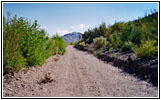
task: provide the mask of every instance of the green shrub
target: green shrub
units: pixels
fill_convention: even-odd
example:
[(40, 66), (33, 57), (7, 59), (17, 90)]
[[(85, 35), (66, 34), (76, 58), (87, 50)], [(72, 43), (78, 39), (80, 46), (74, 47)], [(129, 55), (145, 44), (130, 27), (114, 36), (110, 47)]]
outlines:
[[(146, 40), (151, 41), (155, 40), (157, 42), (153, 44), (157, 44), (158, 42), (158, 12), (156, 12), (149, 15), (145, 17), (141, 18), (140, 18), (136, 20), (127, 22), (126, 23), (122, 22), (118, 22), (112, 25), (109, 25), (107, 28), (105, 23), (103, 23), (98, 27), (92, 28), (94, 29), (89, 29), (83, 33), (82, 40), (81, 42), (86, 42), (81, 44), (82, 48), (83, 47), (86, 45), (85, 43), (91, 44), (94, 43), (95, 50), (100, 50), (103, 46), (104, 44), (101, 39), (99, 41), (98, 37), (104, 38), (105, 37), (111, 52), (112, 52), (112, 49), (115, 49), (123, 51), (127, 51), (132, 49), (133, 48), (138, 49), (134, 51), (138, 52), (137, 53), (138, 57), (142, 57), (146, 56), (150, 57), (151, 56), (156, 56), (157, 54), (157, 46), (149, 44), (152, 42), (144, 44), (140, 41), (142, 40)], [(145, 49), (146, 53), (140, 53), (139, 55), (139, 52), (144, 52)], [(138, 47), (134, 47), (135, 45), (140, 46)], [(146, 49), (150, 47), (152, 48), (147, 50)], [(97, 51), (95, 51), (95, 56), (97, 53)], [(150, 55), (147, 54), (150, 53)], [(149, 39), (151, 40), (148, 40)], [(144, 50), (141, 50), (142, 49)]]
[(101, 50), (96, 50), (93, 52), (94, 56), (95, 56), (99, 55), (101, 52)]
[(3, 72), (4, 74), (8, 72), (9, 70), (6, 69), (11, 69), (15, 71), (19, 70), (20, 69), (25, 66), (26, 66), (26, 61), (25, 63), (26, 59), (22, 56), (22, 51), (19, 50), (21, 50), (20, 46), (23, 40), (22, 41), (22, 37), (24, 33), (25, 29), (22, 27), (26, 27), (26, 26), (22, 20), (23, 19), (17, 19), (17, 18), (15, 15), (12, 19), (3, 17), (3, 70), (4, 70)]
[(134, 51), (137, 57), (142, 58), (155, 58), (158, 54), (158, 46), (155, 46), (156, 41), (154, 40), (149, 40), (143, 41), (142, 39), (141, 44), (139, 47), (137, 46), (133, 48)]
[(105, 22), (101, 22), (103, 23), (99, 26), (98, 30), (97, 28), (95, 28), (96, 30), (94, 32), (96, 35), (96, 37), (104, 36), (107, 32), (106, 23)]
[(95, 49), (105, 48), (107, 44), (106, 38), (105, 38), (102, 36), (98, 37), (100, 38), (94, 38), (93, 41)]
[(98, 52), (96, 51), (94, 51), (93, 55), (94, 53), (94, 56), (97, 56)]
[(84, 50), (84, 47), (87, 47), (89, 45), (84, 42), (80, 41), (78, 41), (76, 45), (74, 47), (81, 49), (79, 50)]
[(78, 42), (79, 41), (75, 42), (69, 43), (69, 45), (76, 45)]
[(111, 26), (112, 30), (112, 33), (120, 33), (122, 30), (124, 26), (124, 23), (122, 22), (114, 22), (116, 23)]
[(131, 33), (133, 26), (133, 24), (132, 23), (128, 23), (123, 27), (120, 37), (121, 41), (123, 41), (124, 42), (129, 40), (129, 37)]
[(89, 50), (89, 52), (93, 53), (94, 51), (95, 50), (91, 48), (87, 49)]
[(121, 48), (121, 51), (127, 51), (131, 50), (133, 46), (134, 46), (132, 42), (128, 41), (126, 41)]
[(26, 59), (28, 67), (29, 66), (38, 65), (42, 65), (44, 62), (46, 58), (45, 54), (43, 53), (46, 51), (46, 47), (45, 44), (47, 43), (44, 43), (48, 40), (45, 37), (45, 31), (41, 30), (38, 30), (38, 25), (36, 20), (32, 25), (33, 26), (29, 27), (30, 31), (28, 33), (24, 34), (22, 40), (23, 38), (23, 41), (20, 47), (21, 47), (21, 50), (23, 53), (24, 58)]
[(79, 46), (83, 47), (87, 47), (89, 45), (84, 42), (80, 42), (79, 45)]
[(121, 42), (119, 34), (115, 33), (111, 35), (110, 38), (110, 44), (109, 45), (113, 48), (115, 49), (121, 46), (122, 44), (122, 40)]
[(53, 53), (51, 54), (64, 54), (66, 50), (65, 51), (66, 45), (66, 44), (63, 39), (63, 38), (57, 35), (57, 34), (55, 35), (54, 35), (52, 39), (54, 40), (53, 43), (54, 41), (53, 49)]
[(83, 35), (82, 34), (82, 38), (86, 43), (90, 44), (93, 43), (94, 38), (98, 37), (103, 36), (106, 34), (107, 34), (107, 30), (106, 23), (102, 22), (101, 26), (100, 24), (99, 27), (96, 27), (92, 29), (88, 29), (88, 31), (85, 31)]
[(51, 39), (46, 36), (46, 32), (45, 31), (40, 29), (38, 24), (37, 21), (33, 21), (35, 22), (32, 24), (27, 20), (23, 18), (16, 19), (18, 18), (15, 15), (12, 19), (11, 17), (10, 19), (9, 12), (7, 18), (5, 17), (3, 17), (3, 72), (4, 74), (10, 71), (10, 70), (14, 71), (18, 71), (22, 68), (28, 66), (38, 65), (42, 65), (45, 61), (45, 59), (46, 59), (53, 54), (63, 54), (65, 51), (66, 44), (62, 38), (58, 36), (55, 36)]
[(133, 26), (130, 34), (129, 39), (133, 44), (137, 45), (141, 43), (142, 36), (142, 32), (140, 28), (140, 27)]
[(114, 48), (109, 48), (109, 53), (112, 53), (113, 49)]

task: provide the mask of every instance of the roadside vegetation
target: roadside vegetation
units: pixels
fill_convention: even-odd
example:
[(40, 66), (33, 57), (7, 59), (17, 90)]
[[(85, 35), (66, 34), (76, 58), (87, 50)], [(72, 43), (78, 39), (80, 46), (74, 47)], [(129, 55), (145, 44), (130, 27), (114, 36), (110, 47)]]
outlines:
[(84, 47), (89, 47), (93, 46), (93, 48), (94, 48), (92, 52), (96, 55), (99, 54), (99, 51), (103, 50), (111, 52), (114, 51), (126, 52), (127, 51), (133, 51), (139, 59), (140, 58), (157, 58), (158, 54), (158, 12), (157, 12), (154, 10), (152, 10), (151, 13), (142, 18), (138, 18), (137, 20), (126, 22), (115, 22), (115, 24), (107, 26), (104, 22), (98, 27), (92, 28), (94, 29), (88, 29), (87, 32), (86, 30), (82, 36), (82, 40), (78, 42), (75, 46), (81, 49), (84, 49)]
[(75, 45), (79, 42), (77, 41), (75, 42), (68, 43), (68, 45)]
[(7, 74), (6, 73), (19, 71), (23, 68), (25, 68), (36, 65), (41, 65), (45, 63), (45, 58), (46, 60), (49, 56), (59, 54), (64, 54), (66, 46), (66, 44), (62, 38), (61, 36), (55, 35), (52, 37), (51, 38), (46, 35), (46, 31), (40, 28), (40, 26), (36, 20), (32, 23), (26, 19), (21, 17), (22, 18), (17, 18), (16, 14), (15, 16), (11, 18), (9, 12), (5, 18), (3, 15), (3, 74)]

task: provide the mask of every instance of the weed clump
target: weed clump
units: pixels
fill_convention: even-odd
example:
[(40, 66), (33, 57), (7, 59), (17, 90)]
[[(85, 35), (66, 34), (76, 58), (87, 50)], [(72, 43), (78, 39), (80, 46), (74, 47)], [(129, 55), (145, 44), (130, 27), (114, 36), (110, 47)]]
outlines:
[(107, 44), (106, 37), (105, 39), (102, 35), (101, 37), (95, 38), (93, 40), (94, 45), (95, 49), (105, 48)]
[(126, 42), (125, 42), (121, 48), (121, 51), (127, 51), (131, 50), (134, 45), (132, 42), (128, 41)]
[(136, 54), (137, 57), (142, 58), (155, 58), (158, 54), (158, 46), (155, 46), (156, 41), (154, 40), (148, 40), (146, 41), (141, 41), (141, 45), (139, 46), (134, 47), (133, 49)]

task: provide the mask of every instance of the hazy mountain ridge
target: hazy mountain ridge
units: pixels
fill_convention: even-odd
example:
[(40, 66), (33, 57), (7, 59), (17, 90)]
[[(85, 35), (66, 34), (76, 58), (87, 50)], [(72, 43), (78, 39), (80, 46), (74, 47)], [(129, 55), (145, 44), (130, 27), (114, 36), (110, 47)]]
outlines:
[(78, 32), (71, 32), (73, 33), (64, 34), (66, 35), (62, 36), (64, 40), (66, 43), (70, 43), (75, 42), (80, 40), (82, 36), (82, 33)]

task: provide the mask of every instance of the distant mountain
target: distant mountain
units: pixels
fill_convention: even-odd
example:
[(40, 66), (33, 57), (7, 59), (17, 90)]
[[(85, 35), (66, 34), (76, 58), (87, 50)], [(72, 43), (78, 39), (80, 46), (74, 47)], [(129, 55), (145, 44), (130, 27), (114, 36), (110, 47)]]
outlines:
[(71, 33), (65, 34), (63, 37), (63, 38), (66, 43), (70, 43), (75, 42), (80, 40), (82, 36), (82, 33), (78, 32), (73, 32)]

